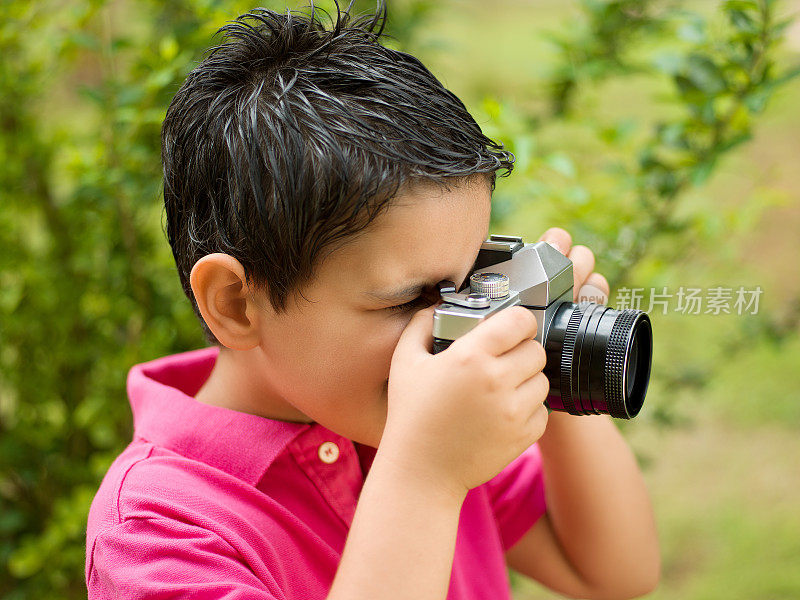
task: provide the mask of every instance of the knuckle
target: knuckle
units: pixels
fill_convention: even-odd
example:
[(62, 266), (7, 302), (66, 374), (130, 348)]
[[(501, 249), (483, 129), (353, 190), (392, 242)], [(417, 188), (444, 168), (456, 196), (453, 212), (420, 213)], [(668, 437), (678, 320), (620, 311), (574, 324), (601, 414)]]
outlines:
[(530, 435), (531, 443), (537, 441), (543, 434), (546, 428), (549, 418), (548, 411), (543, 408), (538, 410), (534, 419), (532, 419), (530, 427)]
[(502, 392), (505, 388), (504, 381), (504, 374), (498, 365), (490, 361), (485, 361), (480, 367), (480, 371), (482, 378), (485, 382), (486, 389), (491, 394), (497, 394)]
[(463, 350), (454, 356), (458, 366), (466, 372), (471, 379), (482, 382), (488, 386), (490, 383), (500, 379), (497, 369), (490, 357), (474, 347)]
[(516, 306), (512, 309), (516, 309), (514, 317), (516, 326), (525, 331), (533, 331), (532, 335), (535, 335), (538, 329), (538, 323), (533, 312), (526, 308), (521, 306)]
[(540, 342), (536, 340), (532, 340), (533, 356), (533, 362), (540, 368), (537, 370), (541, 371), (545, 367), (546, 363), (546, 354), (545, 350), (543, 346)]
[(534, 313), (530, 310), (526, 309), (527, 316), (529, 320), (531, 329), (534, 336), (538, 331), (538, 321)]
[(522, 416), (519, 404), (514, 402), (508, 402), (503, 404), (500, 412), (503, 422), (508, 425), (512, 425), (520, 421)]
[(456, 352), (452, 356), (458, 367), (470, 369), (480, 364), (477, 349), (473, 346), (469, 346), (459, 345)]
[(539, 394), (543, 401), (548, 396), (550, 388), (550, 382), (544, 373), (540, 372), (535, 376), (539, 389)]

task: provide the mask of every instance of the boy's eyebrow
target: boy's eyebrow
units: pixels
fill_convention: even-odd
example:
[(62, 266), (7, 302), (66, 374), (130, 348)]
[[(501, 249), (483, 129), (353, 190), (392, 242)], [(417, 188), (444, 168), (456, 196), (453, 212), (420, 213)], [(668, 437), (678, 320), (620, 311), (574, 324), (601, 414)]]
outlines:
[[(419, 295), (427, 288), (431, 288), (436, 289), (437, 285), (439, 281), (416, 281), (410, 284), (407, 284), (392, 290), (380, 291), (368, 291), (366, 294), (383, 301), (390, 302), (396, 302), (415, 297)], [(460, 287), (459, 285), (456, 289), (461, 289), (466, 282), (465, 280)]]
[(435, 287), (436, 283), (422, 282), (414, 282), (392, 290), (382, 291), (369, 291), (365, 294), (387, 302), (394, 302), (417, 296), (427, 287)]

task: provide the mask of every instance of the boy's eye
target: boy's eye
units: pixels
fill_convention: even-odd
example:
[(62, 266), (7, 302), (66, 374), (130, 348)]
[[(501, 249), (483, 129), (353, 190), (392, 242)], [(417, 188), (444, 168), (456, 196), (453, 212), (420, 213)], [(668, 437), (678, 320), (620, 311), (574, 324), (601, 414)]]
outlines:
[(395, 312), (406, 312), (412, 310), (416, 308), (425, 308), (428, 304), (427, 300), (423, 296), (419, 296), (413, 300), (402, 304), (393, 306), (387, 307), (387, 310)]

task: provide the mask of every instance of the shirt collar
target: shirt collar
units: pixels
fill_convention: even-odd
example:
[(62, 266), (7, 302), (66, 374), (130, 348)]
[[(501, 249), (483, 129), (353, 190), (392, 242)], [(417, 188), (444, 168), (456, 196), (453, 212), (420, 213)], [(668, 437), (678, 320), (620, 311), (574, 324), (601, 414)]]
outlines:
[(130, 369), (127, 380), (127, 391), (133, 414), (135, 435), (155, 444), (172, 450), (186, 457), (202, 461), (255, 485), (272, 462), (297, 436), (312, 428), (327, 429), (316, 423), (299, 423), (276, 420), (199, 402), (194, 397), (210, 374), (219, 353), (219, 346), (205, 348), (171, 355), (136, 365)]

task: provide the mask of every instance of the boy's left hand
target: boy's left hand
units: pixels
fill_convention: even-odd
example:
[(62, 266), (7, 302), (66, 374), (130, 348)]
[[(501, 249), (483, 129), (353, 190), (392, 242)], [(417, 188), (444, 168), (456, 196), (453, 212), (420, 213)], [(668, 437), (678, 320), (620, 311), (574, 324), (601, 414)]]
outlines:
[(605, 304), (608, 300), (610, 293), (610, 287), (604, 276), (593, 271), (595, 264), (595, 257), (591, 250), (583, 245), (572, 246), (572, 239), (570, 234), (562, 228), (553, 227), (549, 229), (540, 237), (539, 241), (546, 241), (556, 246), (558, 250), (573, 262), (574, 288), (574, 302), (587, 300), (599, 304)]

